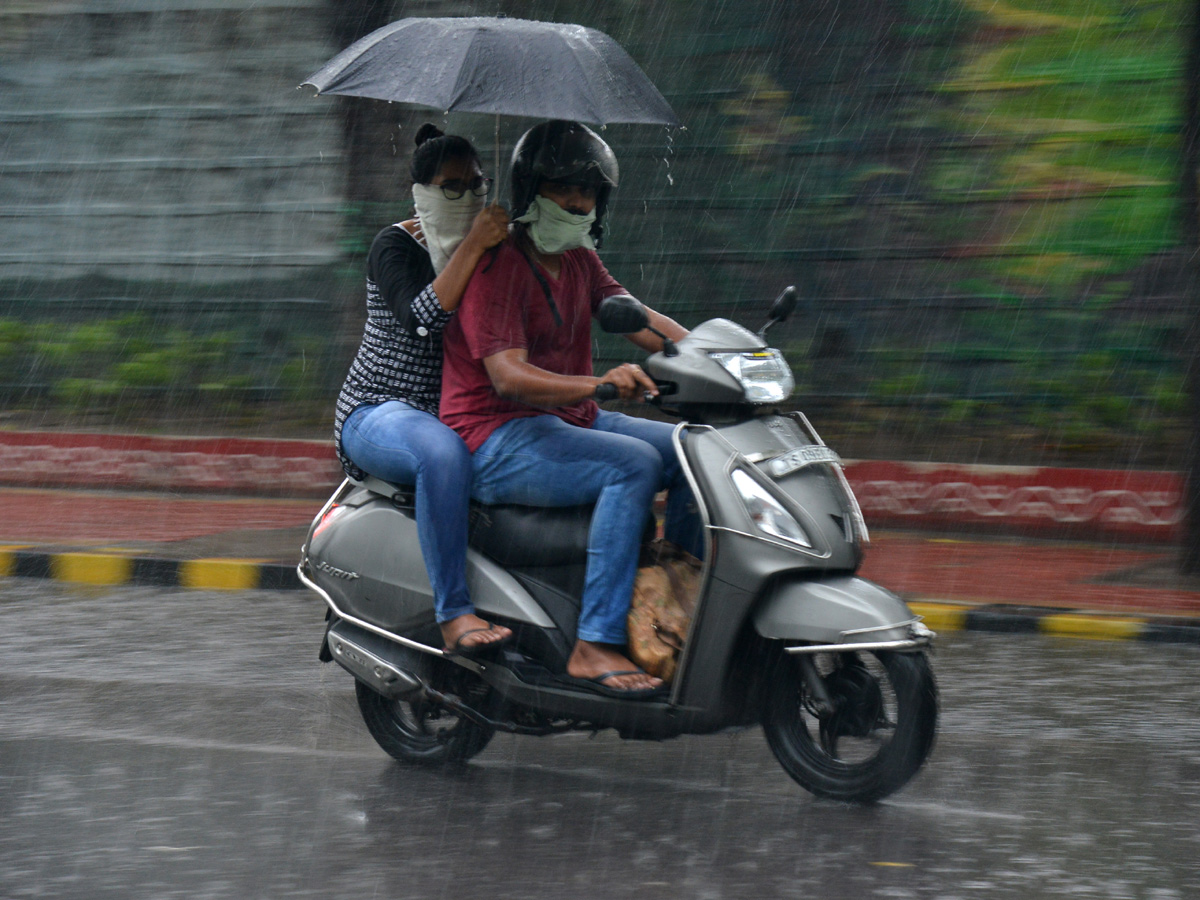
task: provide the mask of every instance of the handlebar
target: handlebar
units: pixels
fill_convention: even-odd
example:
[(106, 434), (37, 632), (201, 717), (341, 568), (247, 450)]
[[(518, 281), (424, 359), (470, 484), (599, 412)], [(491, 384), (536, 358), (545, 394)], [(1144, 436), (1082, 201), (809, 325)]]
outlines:
[[(594, 394), (594, 399), (598, 402), (605, 402), (619, 398), (619, 391), (615, 384), (607, 383), (602, 383), (596, 387)], [(659, 398), (648, 391), (644, 391), (642, 397), (644, 403), (656, 403)]]

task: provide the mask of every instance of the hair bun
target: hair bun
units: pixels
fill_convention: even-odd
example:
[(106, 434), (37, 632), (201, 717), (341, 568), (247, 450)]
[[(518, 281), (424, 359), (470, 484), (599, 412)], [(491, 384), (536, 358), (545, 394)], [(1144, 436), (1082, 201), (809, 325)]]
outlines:
[(416, 145), (419, 146), (430, 140), (445, 136), (443, 132), (431, 123), (424, 123), (418, 130), (414, 139)]

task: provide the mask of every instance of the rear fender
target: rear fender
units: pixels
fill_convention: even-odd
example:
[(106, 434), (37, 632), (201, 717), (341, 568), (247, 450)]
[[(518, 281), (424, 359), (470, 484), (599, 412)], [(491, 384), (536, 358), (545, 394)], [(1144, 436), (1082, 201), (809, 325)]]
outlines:
[[(354, 617), (386, 630), (403, 634), (434, 620), (434, 595), (423, 561), (414, 513), (374, 494), (349, 499), (338, 514), (313, 531), (305, 549), (304, 572), (340, 618)], [(467, 588), (478, 612), (544, 628), (554, 628), (554, 623), (510, 573), (474, 549), (468, 548), (466, 566)]]

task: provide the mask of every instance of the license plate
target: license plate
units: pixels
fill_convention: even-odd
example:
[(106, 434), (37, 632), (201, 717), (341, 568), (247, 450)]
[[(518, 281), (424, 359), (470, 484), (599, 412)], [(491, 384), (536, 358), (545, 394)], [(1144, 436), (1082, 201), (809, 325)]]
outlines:
[(840, 457), (829, 447), (816, 445), (798, 448), (790, 451), (766, 463), (765, 467), (770, 474), (777, 479), (806, 466), (819, 463), (840, 463)]

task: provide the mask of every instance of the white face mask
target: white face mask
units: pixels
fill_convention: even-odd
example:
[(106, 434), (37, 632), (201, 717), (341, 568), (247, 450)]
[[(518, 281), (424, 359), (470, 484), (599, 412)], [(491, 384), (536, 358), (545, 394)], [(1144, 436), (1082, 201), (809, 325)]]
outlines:
[(568, 212), (551, 199), (540, 195), (535, 197), (527, 212), (513, 221), (528, 223), (528, 233), (538, 253), (549, 255), (559, 254), (571, 249), (582, 247), (594, 250), (596, 246), (589, 232), (596, 218), (595, 210), (585, 215), (580, 215)]
[(415, 208), (435, 272), (440, 274), (457, 248), (469, 231), (475, 218), (484, 207), (484, 198), (475, 196), (470, 190), (457, 200), (448, 200), (439, 186), (414, 184), (412, 189)]

